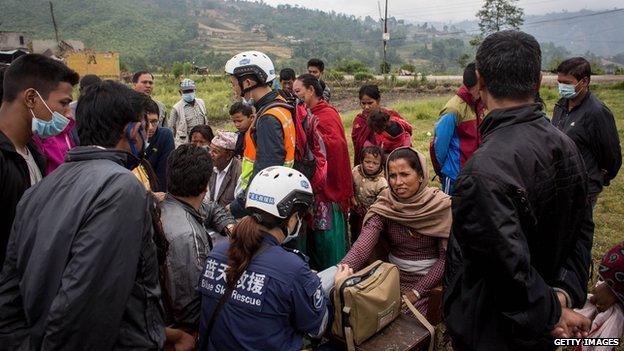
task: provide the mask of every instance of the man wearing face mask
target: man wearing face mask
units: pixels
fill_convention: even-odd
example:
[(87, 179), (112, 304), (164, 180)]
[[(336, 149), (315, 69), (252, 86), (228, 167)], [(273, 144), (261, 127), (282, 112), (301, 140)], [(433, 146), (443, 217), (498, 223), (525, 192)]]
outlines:
[(3, 269), (0, 275), (0, 345), (7, 349), (127, 350), (132, 349), (154, 350), (163, 348), (165, 331), (160, 304), (159, 276), (151, 214), (151, 198), (130, 170), (136, 167), (143, 151), (145, 137), (144, 110), (146, 95), (135, 92), (121, 83), (105, 81), (91, 87), (82, 95), (77, 107), (77, 129), (82, 145), (69, 150), (64, 164), (26, 192), (19, 203)]
[(17, 204), (25, 190), (39, 181), (45, 173), (45, 160), (32, 140), (33, 134), (43, 138), (53, 136), (62, 132), (69, 122), (67, 117), (71, 112), (69, 105), (72, 100), (72, 88), (79, 80), (78, 74), (59, 62), (40, 55), (24, 55), (12, 63), (4, 75), (4, 92), (0, 113), (0, 214), (0, 265), (4, 260), (6, 248)]
[(586, 338), (592, 322), (572, 309), (582, 307), (586, 299), (594, 225), (587, 197), (587, 177), (581, 154), (571, 140), (549, 123), (534, 95), (541, 85), (541, 48), (535, 37), (519, 31), (505, 30), (488, 35), (476, 52), (476, 69), (480, 95), (489, 112), (480, 125), (481, 145), (461, 170), (455, 185), (452, 201), (452, 232), (447, 249), (444, 300), (444, 320), (455, 350), (504, 351), (555, 350), (554, 338)]
[(575, 57), (562, 62), (557, 69), (560, 99), (554, 107), (552, 123), (574, 141), (582, 155), (589, 177), (589, 183), (588, 196), (593, 208), (604, 185), (608, 186), (611, 180), (615, 178), (621, 166), (622, 157), (619, 137), (613, 115), (609, 108), (593, 94), (589, 90), (591, 75), (591, 67), (589, 62), (581, 57)]
[(246, 133), (241, 175), (235, 192), (237, 197), (228, 208), (237, 219), (247, 214), (244, 207), (245, 199), (245, 191), (250, 181), (263, 169), (272, 166), (281, 166), (292, 167), (294, 163), (295, 151), (295, 130), (292, 111), (283, 97), (271, 89), (271, 82), (277, 78), (273, 63), (270, 58), (260, 51), (248, 51), (237, 54), (226, 63), (225, 72), (229, 75), (235, 94), (241, 98), (244, 104), (253, 105), (257, 112), (255, 120)]
[(190, 142), (190, 132), (196, 125), (207, 125), (208, 123), (205, 104), (203, 100), (196, 97), (196, 86), (194, 81), (189, 79), (184, 79), (180, 84), (180, 88), (179, 92), (182, 98), (172, 108), (168, 122), (168, 126), (173, 132), (176, 147), (185, 143)]

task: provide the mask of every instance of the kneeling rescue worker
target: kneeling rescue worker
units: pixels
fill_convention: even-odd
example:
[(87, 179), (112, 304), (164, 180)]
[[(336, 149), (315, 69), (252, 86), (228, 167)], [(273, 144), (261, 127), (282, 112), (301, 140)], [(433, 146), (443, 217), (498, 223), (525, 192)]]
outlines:
[[(202, 295), (202, 307), (200, 326), (199, 350), (301, 350), (303, 335), (320, 337), (328, 326), (330, 315), (327, 299), (323, 292), (319, 277), (310, 270), (305, 258), (296, 251), (290, 251), (280, 245), (295, 238), (302, 226), (304, 214), (313, 203), (313, 195), (309, 180), (296, 170), (281, 166), (265, 168), (252, 180), (247, 192), (245, 208), (251, 213), (238, 224), (229, 243), (218, 244), (209, 255), (200, 280), (199, 289)], [(346, 268), (340, 266), (334, 279), (341, 279), (350, 273)]]

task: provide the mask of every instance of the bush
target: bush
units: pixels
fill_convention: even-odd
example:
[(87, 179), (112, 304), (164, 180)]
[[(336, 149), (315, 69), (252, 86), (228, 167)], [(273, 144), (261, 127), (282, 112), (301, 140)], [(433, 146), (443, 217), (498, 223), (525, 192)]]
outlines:
[(364, 81), (373, 80), (374, 78), (374, 77), (371, 73), (367, 72), (356, 72), (354, 75), (354, 80), (359, 82)]
[(171, 72), (173, 76), (177, 79), (181, 77), (183, 74), (184, 68), (182, 63), (180, 62), (174, 62), (172, 66)]
[(386, 74), (390, 73), (391, 69), (391, 65), (387, 62), (383, 62), (380, 66), (380, 70), (381, 74)]
[(332, 81), (340, 81), (344, 80), (344, 72), (332, 69), (327, 69), (329, 70), (325, 70), (324, 75), (325, 80)]
[(360, 61), (356, 60), (341, 60), (336, 67), (336, 70), (344, 72), (348, 74), (356, 74), (360, 72), (369, 72), (369, 71), (368, 67), (364, 66), (366, 65)]
[(400, 67), (401, 71), (402, 70), (408, 71), (414, 73), (416, 72), (416, 67), (414, 65), (410, 64), (405, 64)]

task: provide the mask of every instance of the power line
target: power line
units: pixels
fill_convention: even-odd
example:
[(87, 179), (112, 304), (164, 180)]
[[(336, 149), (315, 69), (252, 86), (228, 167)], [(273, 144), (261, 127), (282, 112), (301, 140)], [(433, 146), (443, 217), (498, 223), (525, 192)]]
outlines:
[[(438, 6), (423, 8), (407, 11), (401, 11), (400, 15), (421, 14), (425, 15), (448, 14), (453, 14), (457, 13), (466, 12), (465, 7), (478, 5), (482, 3), (482, 1), (478, 1), (476, 2), (467, 2), (463, 4), (450, 4), (447, 6), (442, 7)], [(524, 3), (518, 3), (518, 6), (523, 7), (529, 5), (539, 4), (544, 3), (559, 2), (564, 0), (541, 0), (539, 1), (535, 1)], [(448, 10), (458, 9), (456, 11), (448, 11)], [(423, 17), (417, 16), (421, 18)]]
[(538, 24), (548, 23), (561, 21), (565, 21), (578, 18), (582, 18), (595, 16), (613, 13), (624, 11), (624, 7), (623, 9), (616, 9), (599, 12), (588, 14), (579, 15), (563, 18), (554, 19), (537, 21), (524, 24), (524, 26), (528, 26)]
[[(613, 9), (615, 10), (610, 10), (586, 14), (571, 16), (569, 17), (538, 21), (525, 23), (523, 26), (529, 26), (535, 24), (539, 24), (562, 21), (586, 17), (590, 17), (624, 11), (624, 9)], [(314, 42), (314, 44), (323, 45), (336, 45), (354, 43), (362, 43), (379, 42), (379, 39), (363, 39), (357, 40), (338, 41), (324, 42)], [(481, 30), (474, 30), (470, 31), (462, 31), (439, 33), (435, 34), (441, 36), (477, 33)], [(585, 41), (590, 40), (594, 42), (615, 43), (624, 43), (624, 41), (613, 41), (589, 39), (577, 40), (578, 41)], [(401, 37), (399, 38), (392, 38), (388, 41), (406, 40), (409, 37)], [(562, 38), (552, 38), (544, 37), (545, 39), (552, 40), (562, 40)], [(300, 45), (310, 44), (308, 42), (304, 42), (299, 44)]]

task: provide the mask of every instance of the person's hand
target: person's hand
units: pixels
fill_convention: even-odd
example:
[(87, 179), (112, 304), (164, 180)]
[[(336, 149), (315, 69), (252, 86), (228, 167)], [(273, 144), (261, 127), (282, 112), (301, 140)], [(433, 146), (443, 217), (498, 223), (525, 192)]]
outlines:
[(351, 197), (351, 200), (350, 198), (352, 208), (356, 209), (358, 207), (358, 203), (355, 197)]
[(561, 316), (559, 321), (550, 333), (553, 338), (585, 338), (588, 336), (591, 326), (591, 320), (580, 314), (575, 312), (571, 309), (563, 307)]
[(166, 344), (165, 351), (191, 351), (195, 349), (195, 338), (191, 335), (179, 329), (170, 328), (166, 328), (165, 332), (166, 334)]
[(605, 282), (600, 282), (593, 288), (592, 293), (593, 294), (590, 298), (590, 302), (596, 306), (598, 312), (603, 312), (607, 310), (611, 307), (617, 302), (617, 298), (609, 286)]
[(338, 282), (342, 280), (352, 274), (353, 274), (353, 269), (351, 269), (348, 265), (344, 264), (338, 264), (334, 279), (335, 285), (338, 285)]
[(233, 224), (228, 224), (224, 229), (225, 236), (229, 237), (231, 238), (235, 228), (235, 225)]
[(153, 194), (157, 201), (159, 202), (163, 202), (165, 198), (166, 194), (167, 193), (161, 192), (154, 192)]

